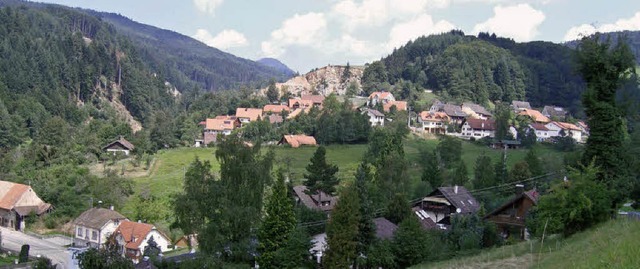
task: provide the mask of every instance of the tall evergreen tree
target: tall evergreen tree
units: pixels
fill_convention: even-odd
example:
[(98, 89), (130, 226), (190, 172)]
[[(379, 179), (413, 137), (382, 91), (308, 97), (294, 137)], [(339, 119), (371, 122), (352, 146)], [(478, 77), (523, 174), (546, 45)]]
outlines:
[(439, 163), (437, 157), (435, 150), (432, 152), (426, 151), (421, 153), (422, 157), (422, 161), (424, 164), (421, 180), (428, 182), (433, 189), (441, 186), (443, 182), (443, 178)]
[(280, 262), (276, 258), (276, 252), (285, 245), (289, 238), (290, 234), (294, 231), (296, 224), (296, 218), (293, 209), (293, 204), (288, 195), (287, 187), (284, 178), (283, 174), (279, 171), (277, 180), (272, 189), (272, 193), (268, 201), (265, 206), (265, 217), (258, 231), (258, 240), (259, 244), (258, 249), (259, 253), (258, 262), (261, 268), (281, 268)]
[(411, 215), (410, 204), (406, 197), (403, 193), (395, 193), (392, 199), (389, 200), (385, 213), (385, 218), (394, 223), (398, 224), (406, 218)]
[(326, 158), (326, 148), (323, 146), (319, 146), (310, 160), (310, 162), (306, 167), (307, 173), (303, 174), (306, 179), (305, 185), (308, 189), (310, 193), (314, 194), (320, 191), (330, 195), (334, 193), (335, 187), (338, 183), (338, 179), (336, 175), (338, 171), (338, 166), (336, 165), (327, 163)]
[(442, 161), (447, 168), (451, 168), (458, 164), (461, 159), (462, 153), (462, 142), (458, 139), (448, 136), (443, 136), (440, 141), (437, 147), (437, 151)]
[(632, 53), (624, 39), (618, 40), (617, 44), (612, 45), (609, 39), (604, 40), (599, 34), (594, 36), (583, 38), (578, 46), (577, 53), (578, 68), (587, 84), (587, 89), (583, 95), (582, 101), (590, 130), (590, 135), (587, 141), (583, 157), (583, 163), (590, 163), (592, 159), (600, 170), (598, 179), (604, 182), (611, 188), (617, 190), (618, 194), (614, 201), (619, 202), (630, 188), (628, 176), (628, 165), (625, 155), (623, 145), (627, 131), (625, 127), (622, 113), (616, 104), (616, 92), (628, 74), (635, 71), (634, 67), (636, 64)]
[(495, 172), (491, 164), (491, 158), (483, 153), (476, 159), (474, 171), (474, 176), (473, 185), (475, 189), (478, 189), (490, 187), (496, 185), (495, 178), (496, 180)]
[(279, 99), (279, 92), (276, 86), (275, 82), (276, 81), (272, 79), (269, 84), (266, 94), (267, 98), (268, 99), (270, 103), (274, 103), (278, 101)]
[(410, 216), (404, 219), (400, 224), (394, 236), (394, 240), (393, 251), (396, 257), (398, 266), (401, 268), (405, 268), (422, 262), (429, 253), (425, 252), (425, 247), (433, 243), (429, 241), (427, 235), (421, 226), (416, 216)]
[(452, 175), (451, 181), (452, 185), (464, 186), (469, 180), (467, 168), (465, 164), (461, 159), (455, 167), (455, 169)]
[(503, 151), (502, 155), (501, 155), (500, 159), (496, 160), (496, 162), (494, 167), (496, 179), (495, 182), (499, 184), (501, 184), (505, 183), (509, 181), (509, 176), (507, 164), (506, 162), (507, 158), (506, 151)]
[(511, 139), (513, 138), (509, 130), (511, 117), (511, 110), (507, 104), (501, 102), (496, 105), (495, 114), (495, 125), (496, 123), (495, 138), (497, 140)]
[(355, 174), (355, 185), (360, 201), (360, 209), (359, 207), (360, 216), (358, 234), (358, 243), (357, 252), (366, 254), (367, 251), (375, 239), (375, 232), (376, 228), (373, 222), (373, 215), (374, 213), (368, 191), (368, 184), (372, 182), (373, 178), (369, 166), (364, 162), (359, 165)]
[(529, 171), (530, 171), (532, 176), (539, 176), (543, 174), (545, 172), (542, 164), (538, 156), (537, 151), (535, 148), (531, 148), (527, 153), (527, 154), (524, 159), (528, 165)]
[(516, 163), (511, 170), (510, 175), (511, 182), (520, 182), (524, 180), (528, 179), (532, 177), (532, 174), (526, 161), (521, 161), (517, 163)]
[(357, 256), (359, 227), (360, 219), (360, 203), (357, 190), (354, 185), (349, 185), (341, 192), (340, 201), (336, 206), (332, 212), (331, 217), (327, 225), (327, 243), (328, 247), (323, 262), (324, 268), (333, 269), (337, 269), (348, 268), (353, 265)]

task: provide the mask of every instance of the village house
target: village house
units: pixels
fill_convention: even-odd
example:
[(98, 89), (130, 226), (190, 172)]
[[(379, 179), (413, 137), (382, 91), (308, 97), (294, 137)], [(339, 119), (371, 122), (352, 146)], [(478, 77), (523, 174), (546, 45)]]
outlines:
[(157, 230), (155, 226), (150, 224), (138, 222), (133, 222), (126, 220), (122, 220), (113, 235), (119, 251), (123, 256), (132, 260), (136, 264), (140, 262), (145, 248), (152, 239), (156, 243), (161, 252), (165, 252), (169, 250), (170, 241), (167, 236)]
[(278, 114), (270, 114), (272, 115), (268, 115), (267, 118), (268, 119), (270, 124), (278, 124), (283, 122), (284, 120), (282, 115)]
[(280, 105), (268, 104), (263, 107), (263, 113), (266, 114), (275, 114), (280, 115), (284, 112), (290, 112), (290, 110), (289, 106), (284, 105)]
[(556, 120), (565, 120), (566, 116), (567, 116), (567, 112), (564, 108), (560, 107), (552, 106), (544, 106), (543, 111), (542, 109), (542, 114), (547, 117)]
[(104, 150), (113, 154), (122, 153), (127, 156), (131, 153), (130, 152), (134, 150), (134, 145), (128, 141), (122, 136), (119, 136), (119, 139), (112, 142), (103, 147), (103, 151)]
[(377, 91), (370, 94), (366, 105), (372, 107), (377, 105), (378, 103), (387, 104), (387, 103), (396, 101), (396, 100), (392, 93), (388, 92), (377, 92)]
[(517, 236), (521, 239), (527, 239), (528, 237), (526, 229), (526, 220), (527, 214), (532, 207), (536, 205), (539, 197), (538, 193), (534, 190), (524, 192), (524, 185), (516, 185), (516, 196), (485, 216), (484, 219), (495, 224), (500, 234), (505, 238), (512, 236)]
[(292, 111), (292, 113), (297, 110), (304, 109), (308, 109), (313, 107), (313, 102), (310, 100), (304, 100), (297, 98), (295, 99), (289, 99), (289, 107)]
[(544, 124), (540, 123), (533, 123), (529, 125), (530, 129), (534, 130), (534, 131), (536, 135), (536, 139), (539, 143), (540, 142), (544, 141), (550, 138), (554, 132), (551, 132)]
[(311, 103), (313, 107), (322, 108), (325, 97), (322, 95), (303, 95), (299, 98), (302, 100), (311, 101)]
[(327, 213), (333, 209), (338, 202), (338, 198), (320, 191), (315, 194), (309, 194), (306, 186), (303, 185), (293, 186), (296, 204), (301, 204), (305, 206), (310, 209), (319, 210)]
[(373, 109), (368, 109), (367, 108), (366, 113), (369, 118), (369, 121), (372, 127), (373, 126), (384, 126), (385, 116), (385, 115), (377, 110)]
[(250, 122), (256, 121), (261, 119), (262, 118), (263, 110), (259, 108), (238, 108), (237, 107), (235, 116), (237, 117), (240, 122), (242, 127), (243, 126)]
[(301, 146), (302, 145), (315, 146), (318, 144), (313, 136), (301, 135), (284, 135), (282, 139), (278, 142), (278, 145), (282, 145), (287, 144), (291, 146), (293, 148), (297, 148)]
[(391, 101), (384, 104), (383, 105), (383, 110), (386, 112), (390, 112), (392, 107), (395, 107), (397, 111), (407, 111), (408, 106), (406, 101)]
[(533, 109), (522, 109), (517, 115), (529, 117), (533, 122), (546, 124), (550, 122), (551, 120), (538, 111)]
[(0, 226), (15, 230), (23, 231), (26, 227), (25, 220), (27, 218), (32, 214), (39, 216), (49, 212), (52, 207), (51, 204), (45, 203), (35, 192), (30, 186), (22, 184), (5, 181), (0, 181)]
[(544, 126), (549, 129), (552, 137), (557, 136), (568, 136), (572, 138), (578, 142), (582, 142), (582, 130), (575, 125), (570, 123), (553, 121)]
[(463, 111), (462, 111), (461, 107), (456, 105), (443, 103), (438, 100), (435, 100), (429, 111), (434, 112), (444, 112), (449, 118), (451, 122), (452, 123), (456, 124), (460, 124), (464, 121), (467, 116), (467, 114)]
[(442, 112), (422, 111), (419, 115), (417, 120), (423, 130), (429, 133), (438, 134), (445, 134), (447, 131), (447, 125), (450, 120), (450, 118), (446, 113)]
[(461, 133), (462, 137), (468, 138), (470, 139), (472, 137), (476, 139), (480, 139), (484, 137), (489, 137), (493, 138), (495, 136), (495, 132), (496, 128), (494, 120), (486, 120), (469, 118), (465, 120), (463, 124), (461, 129)]
[(589, 135), (589, 128), (587, 124), (583, 121), (578, 121), (577, 126), (582, 132), (582, 137), (584, 141)]
[(127, 219), (123, 215), (113, 209), (99, 208), (91, 208), (83, 213), (73, 221), (74, 229), (73, 245), (77, 247), (85, 247), (100, 248), (104, 246), (108, 239), (114, 232), (120, 223), (122, 221)]
[(428, 229), (440, 229), (444, 230), (448, 229), (451, 224), (450, 216), (457, 214), (467, 215), (475, 213), (480, 209), (480, 204), (470, 193), (464, 186), (454, 186), (452, 187), (439, 187), (430, 194), (414, 205), (412, 210), (421, 223), (423, 228)]
[(492, 115), (487, 109), (480, 105), (474, 103), (466, 102), (461, 105), (461, 109), (465, 114), (466, 112), (467, 116), (475, 119), (481, 119), (485, 120), (490, 118), (493, 116)]
[(514, 101), (516, 100), (512, 101), (511, 108), (517, 113), (518, 113), (523, 110), (528, 109), (528, 110), (532, 109), (529, 102), (523, 101)]
[(207, 119), (200, 124), (204, 123), (203, 140), (204, 145), (208, 145), (217, 141), (217, 135), (223, 135), (225, 136), (230, 135), (233, 130), (240, 127), (240, 121), (234, 116), (218, 116), (213, 119)]

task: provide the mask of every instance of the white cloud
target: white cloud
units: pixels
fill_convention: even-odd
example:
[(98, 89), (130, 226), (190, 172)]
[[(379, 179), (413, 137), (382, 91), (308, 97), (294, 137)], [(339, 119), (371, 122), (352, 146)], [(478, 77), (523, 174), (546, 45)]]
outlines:
[(292, 17), (284, 21), (279, 29), (272, 31), (269, 41), (265, 41), (261, 44), (263, 55), (271, 57), (278, 57), (286, 51), (286, 47), (293, 45), (298, 45), (307, 46), (320, 43), (324, 40), (327, 26), (327, 22), (323, 13), (317, 13), (311, 12), (303, 15), (296, 14)]
[(217, 34), (214, 38), (207, 30), (203, 29), (198, 29), (194, 35), (191, 37), (202, 42), (209, 46), (217, 48), (222, 50), (226, 50), (230, 48), (246, 46), (249, 44), (245, 36), (241, 33), (231, 29), (226, 29)]
[(545, 19), (545, 15), (542, 11), (534, 9), (528, 4), (520, 4), (512, 6), (503, 6), (499, 5), (494, 8), (494, 16), (486, 21), (475, 25), (474, 30), (475, 33), (484, 32), (496, 33), (497, 35), (509, 37), (519, 42), (530, 41), (538, 35), (538, 28)]
[(344, 29), (351, 32), (360, 27), (373, 27), (385, 25), (392, 20), (400, 20), (420, 14), (424, 13), (430, 8), (444, 8), (449, 6), (451, 0), (360, 0), (341, 0), (332, 6), (331, 16), (332, 15), (342, 21)]
[(604, 24), (598, 27), (588, 24), (584, 24), (570, 28), (565, 35), (564, 38), (565, 41), (569, 41), (579, 39), (584, 36), (588, 36), (593, 34), (597, 32), (611, 32), (627, 30), (640, 30), (640, 12), (637, 12), (633, 17), (626, 19), (619, 19), (614, 23)]
[(391, 29), (389, 36), (389, 40), (386, 46), (387, 49), (391, 50), (394, 48), (402, 46), (407, 42), (421, 36), (440, 33), (449, 31), (456, 28), (453, 24), (445, 20), (434, 22), (431, 16), (423, 14), (414, 19), (406, 22), (396, 24)]
[(201, 11), (206, 13), (213, 14), (215, 10), (218, 6), (222, 4), (223, 0), (193, 0), (193, 2), (197, 9)]

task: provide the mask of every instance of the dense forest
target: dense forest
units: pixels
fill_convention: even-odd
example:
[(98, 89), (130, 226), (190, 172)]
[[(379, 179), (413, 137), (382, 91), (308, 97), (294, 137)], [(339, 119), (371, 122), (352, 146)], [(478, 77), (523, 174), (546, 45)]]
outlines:
[(586, 85), (575, 71), (575, 64), (572, 58), (572, 49), (561, 45), (541, 41), (525, 43), (517, 43), (510, 39), (502, 38), (481, 32), (478, 37), (465, 35), (462, 31), (453, 31), (448, 33), (419, 38), (396, 50), (388, 56), (369, 65), (365, 72), (363, 79), (365, 90), (370, 91), (380, 87), (386, 81), (390, 85), (401, 85), (408, 82), (419, 88), (432, 89), (447, 99), (454, 101), (470, 100), (482, 104), (496, 101), (527, 100), (534, 106), (553, 105), (568, 107), (575, 111), (579, 108), (579, 98)]

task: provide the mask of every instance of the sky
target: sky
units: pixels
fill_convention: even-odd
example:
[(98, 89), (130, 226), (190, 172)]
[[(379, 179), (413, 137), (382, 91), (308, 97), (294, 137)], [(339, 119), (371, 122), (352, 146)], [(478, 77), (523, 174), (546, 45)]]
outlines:
[(244, 58), (255, 60), (266, 57), (276, 58), (300, 73), (305, 73), (316, 67), (347, 64), (360, 65), (374, 61), (390, 54), (393, 50), (420, 36), (445, 32), (455, 28), (474, 35), (480, 32), (489, 32), (521, 42), (540, 40), (558, 42), (573, 40), (600, 31), (640, 30), (640, 1), (634, 0), (366, 0), (38, 0), (44, 2), (117, 13), (139, 22), (174, 31), (195, 38), (208, 45)]

